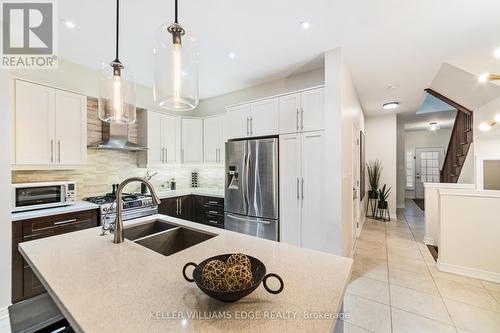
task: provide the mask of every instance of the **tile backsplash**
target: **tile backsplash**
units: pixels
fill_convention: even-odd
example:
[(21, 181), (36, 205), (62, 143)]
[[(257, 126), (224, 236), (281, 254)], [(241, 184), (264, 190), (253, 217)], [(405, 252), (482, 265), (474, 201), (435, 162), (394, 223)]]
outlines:
[[(76, 182), (78, 200), (90, 196), (101, 195), (111, 191), (111, 184), (118, 183), (131, 176), (145, 176), (148, 169), (137, 167), (137, 152), (106, 150), (96, 150), (88, 149), (87, 165), (76, 170), (30, 171), (12, 171), (12, 182), (18, 183), (23, 182), (50, 181), (71, 180)], [(168, 166), (149, 169), (151, 173), (158, 172), (156, 176), (151, 180), (157, 191), (166, 190), (166, 182), (175, 177), (178, 189), (191, 187), (191, 171), (199, 171), (199, 187), (218, 188), (224, 188), (224, 166), (184, 166)], [(139, 185), (132, 182), (126, 190), (130, 192), (139, 190)]]

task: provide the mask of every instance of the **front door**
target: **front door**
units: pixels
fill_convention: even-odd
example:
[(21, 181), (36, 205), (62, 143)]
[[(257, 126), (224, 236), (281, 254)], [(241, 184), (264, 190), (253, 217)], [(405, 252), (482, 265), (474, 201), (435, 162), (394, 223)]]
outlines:
[(416, 178), (415, 185), (415, 195), (417, 199), (424, 199), (424, 188), (423, 183), (427, 182), (430, 183), (440, 183), (440, 171), (442, 168), (444, 157), (444, 148), (416, 148), (416, 164), (415, 169), (416, 173), (415, 178)]

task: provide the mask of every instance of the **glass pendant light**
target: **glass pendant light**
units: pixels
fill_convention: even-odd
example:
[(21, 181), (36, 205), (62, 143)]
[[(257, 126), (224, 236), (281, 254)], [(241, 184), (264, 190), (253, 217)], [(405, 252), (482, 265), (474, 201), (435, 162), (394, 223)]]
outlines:
[(119, 0), (116, 0), (116, 58), (109, 64), (104, 65), (101, 71), (101, 77), (99, 91), (98, 112), (98, 116), (102, 121), (110, 123), (127, 124), (136, 122), (135, 91), (135, 83), (130, 69), (126, 68), (119, 59)]
[(155, 69), (154, 92), (154, 99), (156, 104), (160, 107), (168, 110), (177, 111), (187, 111), (195, 109), (199, 102), (198, 79), (198, 56), (194, 39), (186, 34), (185, 30), (178, 22), (178, 1), (175, 0), (175, 20), (173, 24), (160, 26), (156, 34), (154, 53)]

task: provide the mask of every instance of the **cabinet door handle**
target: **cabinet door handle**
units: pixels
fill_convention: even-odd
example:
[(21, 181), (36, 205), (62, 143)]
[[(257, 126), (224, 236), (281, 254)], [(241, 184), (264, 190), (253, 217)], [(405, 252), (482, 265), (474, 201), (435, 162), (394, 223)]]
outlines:
[(250, 119), (251, 118), (247, 117), (247, 125), (246, 123), (247, 127), (247, 136), (251, 135), (248, 133), (250, 133), (249, 129), (249, 125)]
[(301, 198), (303, 201), (304, 197), (304, 180), (302, 177), (301, 182)]
[(61, 140), (58, 140), (58, 162), (61, 163)]
[(298, 107), (296, 109), (296, 129), (298, 132), (299, 128), (299, 115), (300, 111)]
[(213, 224), (218, 224), (216, 225), (220, 224), (216, 221), (212, 220), (207, 220), (207, 222)]
[(179, 200), (180, 214), (178, 215), (182, 215), (182, 201), (180, 197)]
[(304, 111), (303, 107), (299, 108), (301, 109), (301, 129), (303, 132), (304, 128)]
[(253, 117), (250, 116), (250, 135), (253, 135)]
[(184, 163), (184, 148), (182, 148), (181, 151), (181, 163)]
[(51, 149), (50, 147), (51, 153), (51, 163), (55, 162), (54, 161), (54, 141), (52, 140), (50, 141)]
[(176, 198), (176, 215), (179, 215), (179, 198)]
[(220, 213), (217, 211), (208, 211), (209, 214), (213, 214), (217, 215)]
[(208, 201), (209, 204), (219, 204), (219, 202), (215, 201)]
[(72, 223), (77, 222), (77, 219), (70, 219), (68, 220), (56, 222), (54, 224), (55, 226), (60, 225)]
[(300, 198), (299, 193), (300, 190), (299, 189), (299, 178), (297, 178), (296, 189), (297, 200), (301, 199)]
[(166, 148), (164, 148), (164, 159), (165, 163), (168, 163), (168, 149)]

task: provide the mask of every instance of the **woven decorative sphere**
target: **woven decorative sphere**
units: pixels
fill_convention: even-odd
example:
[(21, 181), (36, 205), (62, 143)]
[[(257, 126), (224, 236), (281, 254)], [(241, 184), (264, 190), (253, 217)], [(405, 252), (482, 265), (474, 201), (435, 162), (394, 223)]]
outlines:
[(212, 260), (206, 264), (203, 268), (202, 273), (202, 281), (205, 286), (209, 289), (216, 290), (225, 290), (226, 288), (225, 275), (227, 267), (223, 261), (217, 260)]
[(250, 271), (251, 269), (251, 263), (249, 259), (246, 255), (239, 253), (237, 254), (233, 254), (227, 259), (226, 263), (228, 267), (230, 267), (234, 265), (241, 265), (247, 267)]
[(243, 265), (234, 265), (227, 268), (225, 276), (225, 281), (227, 285), (227, 290), (234, 291), (244, 289), (251, 286), (253, 283), (253, 278), (251, 270), (247, 267)]

